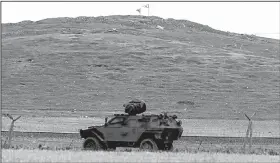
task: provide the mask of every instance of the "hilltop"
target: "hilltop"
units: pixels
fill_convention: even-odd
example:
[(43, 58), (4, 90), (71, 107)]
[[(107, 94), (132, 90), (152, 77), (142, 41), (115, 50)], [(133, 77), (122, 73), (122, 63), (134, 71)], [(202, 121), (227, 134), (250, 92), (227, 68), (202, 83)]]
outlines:
[(156, 113), (167, 111), (178, 114), (182, 118), (223, 119), (244, 119), (244, 112), (250, 114), (256, 112), (256, 119), (263, 120), (279, 119), (279, 85), (280, 79), (279, 40), (265, 38), (216, 30), (208, 26), (185, 20), (165, 19), (153, 16), (124, 16), (117, 15), (102, 17), (53, 18), (36, 21), (25, 21), (17, 23), (2, 24), (2, 113), (22, 114), (30, 116), (102, 116), (117, 112), (121, 114), (124, 110), (122, 104), (134, 98), (143, 99), (147, 104), (147, 112)]

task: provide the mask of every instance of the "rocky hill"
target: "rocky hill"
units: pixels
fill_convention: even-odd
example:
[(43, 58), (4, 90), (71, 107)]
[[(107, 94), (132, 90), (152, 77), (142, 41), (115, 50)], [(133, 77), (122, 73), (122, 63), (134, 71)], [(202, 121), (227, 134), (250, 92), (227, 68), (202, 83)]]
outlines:
[(185, 20), (163, 19), (158, 17), (132, 16), (123, 16), (118, 15), (102, 17), (52, 18), (34, 22), (28, 21), (17, 23), (2, 24), (2, 112), (35, 116), (102, 116), (117, 112), (124, 113), (122, 105), (129, 100), (135, 98), (144, 100), (147, 104), (147, 113), (156, 113), (167, 111), (178, 114), (180, 118), (229, 119), (245, 119), (243, 113), (251, 114), (255, 111), (257, 120), (279, 119), (279, 85), (280, 81), (279, 40), (258, 37), (253, 35), (239, 34), (216, 30), (210, 27)]

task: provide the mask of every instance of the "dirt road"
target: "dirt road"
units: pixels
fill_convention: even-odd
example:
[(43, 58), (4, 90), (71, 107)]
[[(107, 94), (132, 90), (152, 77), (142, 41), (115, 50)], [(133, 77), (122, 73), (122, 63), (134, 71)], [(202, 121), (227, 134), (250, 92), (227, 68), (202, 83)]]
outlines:
[[(37, 149), (39, 144), (48, 147), (48, 149), (69, 149), (80, 150), (83, 140), (80, 138), (78, 133), (62, 133), (40, 132), (14, 132), (13, 139), (13, 145), (18, 148)], [(174, 150), (195, 152), (201, 151), (204, 152), (218, 152), (235, 153), (240, 152), (244, 141), (242, 137), (222, 137), (200, 136), (184, 136), (178, 141), (174, 142)], [(279, 148), (280, 142), (280, 138), (258, 137), (253, 137), (253, 144), (252, 148), (255, 153), (262, 153), (269, 152), (277, 154), (280, 154), (280, 150)], [(8, 132), (2, 130), (2, 139), (6, 137)], [(117, 150), (121, 150), (124, 148), (120, 148)]]

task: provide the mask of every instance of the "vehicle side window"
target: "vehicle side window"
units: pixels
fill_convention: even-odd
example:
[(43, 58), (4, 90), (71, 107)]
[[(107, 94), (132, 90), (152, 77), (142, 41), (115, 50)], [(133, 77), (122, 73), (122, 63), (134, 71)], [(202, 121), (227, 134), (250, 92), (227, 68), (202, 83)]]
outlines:
[(127, 123), (129, 127), (140, 127), (140, 123), (138, 123), (136, 119), (130, 119), (130, 121), (129, 119)]
[(109, 122), (109, 124), (113, 124), (122, 123), (124, 119), (123, 117), (117, 117), (113, 119)]

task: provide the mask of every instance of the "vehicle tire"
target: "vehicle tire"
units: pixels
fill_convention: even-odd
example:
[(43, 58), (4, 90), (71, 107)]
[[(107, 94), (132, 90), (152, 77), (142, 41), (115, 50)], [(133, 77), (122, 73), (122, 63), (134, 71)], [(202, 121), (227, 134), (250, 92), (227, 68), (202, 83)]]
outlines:
[(97, 138), (93, 137), (89, 137), (85, 139), (83, 145), (83, 149), (86, 150), (101, 150), (103, 149), (101, 144), (99, 140)]
[(165, 150), (165, 145), (163, 141), (158, 140), (157, 142), (156, 142), (159, 150)]
[(141, 141), (140, 146), (140, 150), (150, 151), (154, 151), (158, 150), (158, 147), (156, 143), (153, 139), (148, 139), (150, 138), (146, 139), (145, 139)]
[(173, 150), (173, 144), (171, 143), (165, 145), (165, 150), (173, 151), (171, 150)]
[(173, 149), (173, 144), (172, 143), (168, 143), (166, 144), (161, 141), (160, 141), (156, 144), (158, 144), (158, 149), (164, 151), (172, 151)]

